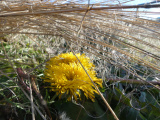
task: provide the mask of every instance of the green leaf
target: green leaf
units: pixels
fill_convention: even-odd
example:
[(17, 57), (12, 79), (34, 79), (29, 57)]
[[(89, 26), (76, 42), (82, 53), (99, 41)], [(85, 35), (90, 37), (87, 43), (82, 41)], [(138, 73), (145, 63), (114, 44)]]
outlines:
[[(119, 89), (115, 87), (115, 90), (116, 94), (115, 92), (117, 100), (122, 100), (120, 101), (127, 105), (130, 106), (131, 106), (130, 103), (130, 99), (125, 96)], [(122, 99), (119, 99), (120, 98)]]
[(88, 100), (84, 102), (82, 100), (81, 105), (77, 105), (71, 102), (63, 102), (63, 103), (59, 101), (54, 103), (54, 104), (59, 111), (64, 112), (66, 113), (68, 117), (74, 120), (76, 119), (81, 120), (94, 120), (92, 119), (100, 120), (107, 120), (106, 109), (104, 107), (104, 103), (102, 107), (97, 100), (94, 102), (93, 102), (89, 100)]

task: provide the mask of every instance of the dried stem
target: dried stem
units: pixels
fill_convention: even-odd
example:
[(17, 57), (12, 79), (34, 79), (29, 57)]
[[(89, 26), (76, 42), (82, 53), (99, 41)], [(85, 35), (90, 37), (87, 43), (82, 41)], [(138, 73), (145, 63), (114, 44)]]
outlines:
[[(156, 81), (158, 82), (154, 81), (152, 81), (144, 82), (140, 80), (128, 79), (119, 79), (107, 78), (106, 81), (113, 82), (117, 82), (124, 83), (133, 84), (146, 85), (151, 85), (148, 83), (152, 83), (154, 85), (159, 85), (160, 87), (160, 82)], [(153, 87), (154, 87), (154, 86), (153, 85)]]
[(119, 120), (115, 113), (112, 109), (109, 104), (100, 91), (90, 76), (80, 61), (73, 50), (70, 46), (68, 42), (67, 43), (70, 48), (72, 52), (75, 56), (84, 70), (87, 75), (93, 84), (95, 88), (98, 92), (100, 96), (108, 108), (112, 114), (114, 116), (115, 120)]

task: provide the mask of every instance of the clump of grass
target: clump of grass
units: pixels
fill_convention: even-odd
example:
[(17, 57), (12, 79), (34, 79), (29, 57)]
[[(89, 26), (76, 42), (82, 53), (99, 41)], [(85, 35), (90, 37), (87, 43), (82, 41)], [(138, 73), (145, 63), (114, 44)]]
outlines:
[[(7, 7), (0, 1), (1, 11), (1, 23), (0, 54), (0, 79), (1, 83), (0, 96), (0, 104), (3, 109), (0, 111), (8, 111), (5, 109), (6, 105), (10, 109), (9, 113), (10, 119), (24, 118), (29, 119), (34, 118), (34, 113), (36, 119), (49, 119), (48, 117), (58, 118), (62, 119), (62, 114), (64, 113), (71, 119), (87, 119), (87, 120), (95, 118), (100, 119), (113, 119), (113, 116), (107, 109), (99, 96), (96, 96), (95, 102), (93, 103), (89, 100), (85, 100), (79, 103), (74, 101), (70, 102), (67, 102), (63, 99), (59, 101), (54, 92), (44, 88), (45, 86), (42, 79), (44, 75), (45, 64), (50, 58), (62, 53), (72, 52), (72, 50), (76, 53), (84, 53), (92, 60), (96, 67), (97, 76), (103, 79), (103, 86), (100, 90), (115, 112), (119, 119), (128, 119), (130, 115), (134, 119), (158, 119), (159, 115), (159, 85), (156, 81), (159, 81), (159, 61), (159, 50), (159, 35), (160, 31), (157, 28), (160, 24), (159, 22), (149, 20), (137, 17), (137, 11), (123, 10), (126, 7), (122, 0), (121, 6), (116, 6), (114, 3), (114, 10), (107, 0), (106, 3), (94, 3), (94, 5), (88, 2), (87, 4), (74, 1), (61, 4), (58, 0), (53, 2), (43, 2), (33, 1), (28, 3), (24, 2), (14, 2), (6, 1)], [(43, 102), (34, 91), (31, 94), (31, 90), (28, 91), (23, 87), (33, 85), (30, 76), (34, 75), (35, 84), (37, 89), (45, 101), (51, 116), (44, 109)], [(20, 68), (24, 71), (23, 74), (29, 78), (20, 75), (16, 70), (16, 68)], [(139, 10), (139, 15), (144, 14), (145, 13)], [(130, 6), (128, 7), (136, 8), (141, 6)], [(20, 77), (23, 78), (20, 85)], [(147, 6), (143, 5), (141, 7), (145, 8)], [(150, 109), (152, 109), (153, 113), (150, 113)], [(6, 117), (1, 114), (2, 118)], [(155, 7), (154, 5), (150, 5), (151, 7)], [(30, 89), (35, 89), (32, 87), (28, 88)]]

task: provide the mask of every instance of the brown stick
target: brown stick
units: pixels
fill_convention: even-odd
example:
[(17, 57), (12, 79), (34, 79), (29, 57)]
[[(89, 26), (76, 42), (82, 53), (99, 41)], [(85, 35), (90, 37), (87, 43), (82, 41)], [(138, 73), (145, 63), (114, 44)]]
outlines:
[(34, 92), (35, 92), (38, 97), (40, 101), (40, 102), (45, 110), (46, 114), (47, 113), (51, 120), (52, 120), (52, 117), (49, 110), (45, 100), (44, 101), (43, 97), (37, 87), (35, 81), (35, 77), (36, 76), (32, 75), (25, 74), (22, 68), (17, 68), (17, 72), (19, 77), (19, 82), (22, 87), (29, 92), (30, 92), (30, 88), (25, 84), (24, 79), (28, 79), (28, 77), (31, 81), (32, 88)]
[(156, 81), (158, 82), (154, 81), (150, 81), (146, 82), (140, 80), (128, 79), (114, 79), (110, 78), (108, 79), (107, 77), (106, 82), (108, 80), (110, 82), (116, 82), (127, 83), (134, 84), (147, 85), (151, 85), (148, 83), (151, 83), (155, 85), (159, 85), (160, 87), (160, 82)]
[(93, 84), (95, 88), (104, 102), (112, 114), (115, 119), (115, 120), (119, 120), (119, 119), (109, 104), (102, 94), (99, 89), (96, 85), (92, 79), (89, 75), (88, 73), (80, 61), (71, 47), (68, 42), (67, 43), (69, 46), (72, 52), (75, 56), (84, 70), (87, 75)]
[(46, 101), (43, 99), (43, 97), (40, 92), (37, 88), (35, 81), (35, 76), (31, 75), (30, 77), (31, 81), (31, 84), (34, 91), (38, 97), (40, 101), (46, 112), (50, 118), (52, 120), (52, 117), (48, 108), (47, 105)]
[(19, 84), (27, 91), (30, 92), (30, 90), (29, 85), (28, 87), (24, 81), (25, 78), (26, 80), (29, 76), (25, 74), (22, 68), (17, 68), (17, 73), (19, 77), (18, 78), (19, 82), (18, 80)]
[[(87, 8), (77, 8), (75, 9), (71, 9), (61, 10), (45, 11), (35, 12), (31, 13), (33, 12), (28, 13), (24, 12), (26, 13), (19, 12), (21, 13), (14, 13), (0, 14), (0, 17), (14, 16), (18, 16), (31, 15), (45, 14), (58, 13), (73, 12), (77, 11), (82, 12), (86, 11), (87, 10), (89, 9)], [(126, 6), (120, 6), (108, 7), (104, 7), (90, 8), (89, 11), (92, 10), (97, 10), (112, 9), (123, 9), (138, 8), (153, 8), (160, 7), (160, 4), (156, 4), (158, 5), (134, 5), (130, 6), (132, 5)]]

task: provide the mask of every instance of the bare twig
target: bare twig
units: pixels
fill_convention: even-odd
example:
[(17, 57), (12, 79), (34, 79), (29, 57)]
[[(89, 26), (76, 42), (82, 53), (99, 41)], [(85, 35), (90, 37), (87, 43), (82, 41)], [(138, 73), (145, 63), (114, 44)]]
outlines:
[(69, 46), (72, 52), (75, 56), (84, 70), (87, 75), (93, 84), (95, 88), (104, 102), (112, 114), (116, 120), (119, 120), (115, 113), (112, 109), (109, 104), (100, 91), (90, 76), (80, 61), (73, 50), (70, 46), (68, 42), (67, 43)]
[[(154, 85), (159, 85), (160, 87), (160, 82), (156, 81), (158, 82), (154, 81), (150, 81), (146, 82), (140, 80), (128, 79), (119, 79), (107, 78), (106, 81), (113, 82), (117, 82), (124, 83), (133, 84), (146, 85), (151, 85), (148, 83), (152, 83)], [(153, 87), (154, 87), (154, 86), (153, 85)]]
[[(37, 87), (35, 81), (35, 76), (33, 75), (29, 75), (24, 73), (22, 69), (23, 68), (17, 68), (17, 72), (19, 75), (21, 79), (20, 80), (20, 85), (21, 83), (22, 87), (27, 88), (27, 91), (30, 92), (32, 88), (34, 92), (35, 92), (39, 99), (41, 103), (41, 104), (44, 108), (46, 112), (49, 116), (51, 120), (52, 120), (52, 117), (48, 108), (47, 105), (46, 101), (43, 99), (43, 97)], [(23, 79), (27, 79), (26, 78), (30, 79), (31, 85), (31, 86), (33, 86), (28, 89), (28, 86), (24, 83)]]
[[(48, 11), (36, 12), (31, 13), (33, 12), (27, 13), (14, 13), (0, 14), (0, 17), (16, 16), (33, 15), (46, 14), (56, 13), (60, 13), (73, 12), (80, 11), (78, 12), (83, 12), (88, 10), (88, 7), (87, 9), (85, 8), (80, 8), (76, 9), (78, 8), (74, 9), (73, 8), (71, 9), (64, 10), (50, 11), (52, 10)], [(108, 7), (104, 7), (92, 8), (89, 10), (103, 10), (108, 9), (106, 10), (110, 9), (108, 10), (115, 9), (123, 9), (138, 8), (155, 8), (160, 7), (160, 5), (158, 4), (156, 5), (139, 5), (125, 6)]]

